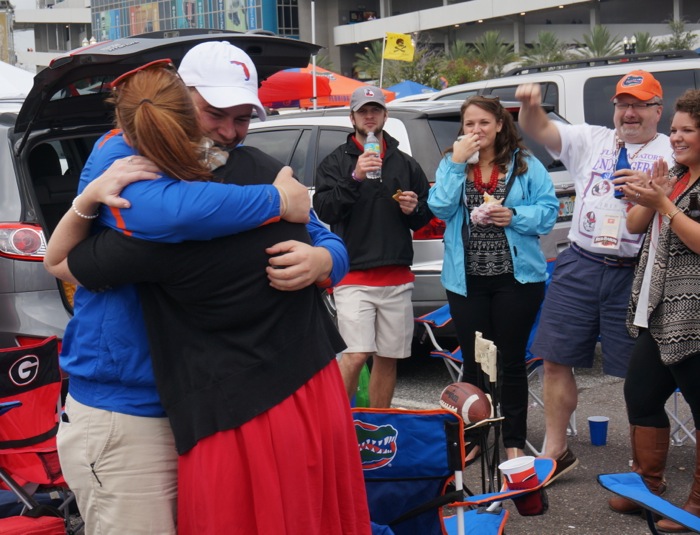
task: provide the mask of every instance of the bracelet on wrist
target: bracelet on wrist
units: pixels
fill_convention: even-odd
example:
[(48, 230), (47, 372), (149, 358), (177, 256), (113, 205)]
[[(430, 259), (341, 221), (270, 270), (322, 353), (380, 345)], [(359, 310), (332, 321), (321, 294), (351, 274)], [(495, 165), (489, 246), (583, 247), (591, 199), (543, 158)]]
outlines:
[(353, 180), (359, 183), (363, 182), (364, 179), (358, 178), (354, 170), (353, 171), (351, 175)]
[(80, 194), (73, 199), (71, 206), (74, 213), (78, 216), (83, 219), (90, 220), (96, 219), (99, 215), (99, 211), (97, 211), (93, 214), (91, 215), (87, 215), (80, 212), (76, 206), (76, 201), (80, 198)]

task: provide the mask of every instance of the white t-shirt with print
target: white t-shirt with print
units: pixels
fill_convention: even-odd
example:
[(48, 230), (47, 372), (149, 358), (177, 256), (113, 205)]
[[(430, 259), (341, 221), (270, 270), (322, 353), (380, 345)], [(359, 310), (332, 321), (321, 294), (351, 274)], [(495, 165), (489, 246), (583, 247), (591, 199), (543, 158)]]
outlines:
[[(583, 125), (571, 125), (555, 122), (561, 136), (562, 146), (561, 155), (551, 152), (552, 156), (561, 160), (569, 171), (575, 186), (576, 199), (568, 239), (584, 249), (593, 253), (632, 257), (638, 253), (644, 234), (630, 234), (626, 228), (626, 215), (633, 203), (614, 198), (614, 185), (608, 178), (614, 170), (617, 154), (615, 130), (600, 126)], [(650, 172), (653, 162), (662, 157), (671, 165), (673, 161), (673, 154), (668, 136), (659, 133), (656, 138), (646, 144), (626, 144), (631, 169)]]

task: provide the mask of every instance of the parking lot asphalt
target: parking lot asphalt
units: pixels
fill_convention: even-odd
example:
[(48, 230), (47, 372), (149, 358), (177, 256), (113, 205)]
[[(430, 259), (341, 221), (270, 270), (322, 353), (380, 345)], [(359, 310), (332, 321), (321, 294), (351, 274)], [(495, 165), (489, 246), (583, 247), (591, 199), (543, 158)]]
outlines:
[[(508, 535), (600, 535), (604, 534), (625, 535), (640, 535), (651, 533), (641, 515), (619, 515), (608, 508), (607, 500), (613, 495), (597, 484), (597, 474), (628, 471), (631, 463), (628, 426), (623, 395), (623, 380), (603, 375), (599, 354), (592, 369), (577, 369), (578, 405), (576, 413), (577, 435), (569, 438), (569, 446), (578, 458), (580, 465), (548, 487), (549, 509), (545, 515), (534, 517), (521, 517), (511, 502), (504, 504), (511, 514), (505, 528)], [(409, 408), (437, 408), (440, 391), (452, 381), (441, 361), (417, 355), (400, 364), (394, 406)], [(685, 502), (691, 485), (695, 456), (695, 445), (686, 439), (681, 445), (671, 445), (666, 474), (668, 489), (664, 497), (679, 506)], [(587, 417), (601, 414), (610, 418), (606, 446), (591, 446)], [(531, 402), (528, 414), (528, 439), (535, 444), (541, 444), (544, 436), (544, 411)], [(465, 470), (465, 483), (472, 489), (480, 489), (480, 472), (475, 464)], [(678, 413), (683, 419), (689, 416), (688, 407), (680, 397)], [(530, 382), (533, 390), (541, 393), (540, 380), (536, 377)], [(666, 407), (672, 407), (672, 400)]]

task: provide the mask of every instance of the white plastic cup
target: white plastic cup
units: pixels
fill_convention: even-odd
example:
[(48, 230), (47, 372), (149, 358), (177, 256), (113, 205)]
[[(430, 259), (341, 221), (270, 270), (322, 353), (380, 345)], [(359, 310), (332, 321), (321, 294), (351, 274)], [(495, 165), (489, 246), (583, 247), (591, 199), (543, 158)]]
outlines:
[(507, 479), (509, 483), (520, 483), (527, 479), (531, 478), (535, 473), (535, 469), (534, 465), (535, 457), (531, 456), (524, 456), (522, 457), (517, 457), (503, 462), (499, 465), (499, 469)]

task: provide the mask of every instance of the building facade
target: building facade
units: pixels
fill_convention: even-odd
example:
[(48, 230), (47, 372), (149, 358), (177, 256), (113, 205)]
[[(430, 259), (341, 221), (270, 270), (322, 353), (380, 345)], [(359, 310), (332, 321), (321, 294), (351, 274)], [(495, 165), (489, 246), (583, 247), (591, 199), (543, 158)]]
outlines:
[(681, 19), (688, 22), (687, 29), (700, 31), (700, 0), (338, 0), (157, 0), (150, 2), (138, 0), (37, 0), (37, 10), (16, 10), (14, 17), (15, 28), (34, 27), (37, 45), (30, 51), (17, 50), (18, 61), (27, 65), (45, 66), (57, 55), (78, 47), (94, 38), (99, 41), (159, 30), (170, 31), (192, 27), (242, 31), (264, 30), (281, 35), (315, 42), (324, 47), (336, 70), (347, 76), (351, 76), (356, 54), (363, 52), (370, 43), (383, 38), (386, 32), (411, 33), (416, 41), (446, 48), (456, 41), (475, 42), (487, 30), (498, 30), (505, 41), (513, 43), (516, 52), (522, 52), (527, 45), (536, 41), (538, 32), (545, 30), (554, 33), (562, 42), (572, 44), (580, 40), (597, 24), (605, 25), (613, 36), (630, 36), (636, 32), (649, 32), (653, 37), (668, 34), (668, 21)]

